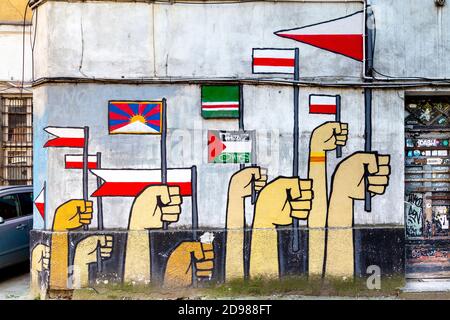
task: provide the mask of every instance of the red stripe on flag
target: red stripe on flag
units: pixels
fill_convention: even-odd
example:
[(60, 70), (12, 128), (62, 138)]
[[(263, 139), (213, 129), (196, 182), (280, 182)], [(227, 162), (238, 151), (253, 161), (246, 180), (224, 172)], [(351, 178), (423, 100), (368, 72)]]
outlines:
[(35, 203), (35, 205), (42, 218), (45, 219), (45, 204), (43, 203)]
[(258, 66), (268, 66), (287, 67), (294, 67), (295, 65), (295, 59), (283, 58), (254, 58), (253, 61), (253, 65)]
[(83, 148), (84, 146), (84, 138), (56, 138), (51, 140), (47, 141), (44, 147), (64, 147)]
[[(147, 187), (153, 185), (161, 185), (161, 183), (153, 182), (106, 182), (91, 195), (94, 197), (121, 196), (128, 197), (135, 197), (140, 193)], [(170, 186), (179, 186), (181, 196), (192, 196), (192, 189), (191, 182), (181, 182), (177, 183), (173, 182), (168, 182), (167, 185)]]
[(336, 114), (336, 105), (310, 105), (310, 111), (308, 112), (315, 114)]
[(318, 35), (287, 34), (279, 33), (278, 35), (282, 37), (289, 38), (308, 44), (315, 46), (322, 49), (330, 51), (350, 57), (363, 62), (363, 35), (359, 34), (316, 34)]
[(224, 108), (237, 109), (240, 107), (237, 105), (228, 105), (225, 104), (221, 105), (202, 105), (202, 108), (205, 109), (209, 109)]
[[(65, 169), (83, 169), (83, 162), (68, 162), (66, 161), (65, 165)], [(97, 169), (97, 163), (95, 162), (88, 162), (88, 169)]]

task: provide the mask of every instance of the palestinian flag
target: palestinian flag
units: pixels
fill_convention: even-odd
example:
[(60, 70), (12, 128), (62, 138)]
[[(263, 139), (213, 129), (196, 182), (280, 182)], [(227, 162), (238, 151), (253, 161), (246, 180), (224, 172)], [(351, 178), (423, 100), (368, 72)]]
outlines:
[(217, 118), (239, 118), (239, 86), (235, 85), (229, 86), (203, 85), (201, 91), (201, 113), (202, 117), (206, 119)]
[(252, 163), (252, 132), (226, 131), (208, 130), (208, 150), (209, 154), (208, 159), (208, 163)]

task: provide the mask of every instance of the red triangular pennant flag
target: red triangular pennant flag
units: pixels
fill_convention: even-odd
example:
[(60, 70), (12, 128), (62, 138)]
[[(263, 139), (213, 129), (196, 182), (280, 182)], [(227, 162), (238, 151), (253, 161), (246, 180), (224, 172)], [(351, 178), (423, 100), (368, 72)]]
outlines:
[(350, 15), (327, 21), (322, 22), (315, 24), (297, 28), (277, 31), (274, 33), (278, 36), (291, 39), (307, 44), (360, 61), (364, 60), (363, 46), (364, 36), (363, 32), (364, 16), (364, 11), (359, 11)]

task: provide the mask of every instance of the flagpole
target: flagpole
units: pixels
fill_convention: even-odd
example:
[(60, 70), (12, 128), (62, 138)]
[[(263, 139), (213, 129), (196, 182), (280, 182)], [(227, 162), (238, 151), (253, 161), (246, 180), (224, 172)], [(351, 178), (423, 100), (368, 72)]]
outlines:
[[(336, 97), (336, 116), (335, 120), (336, 122), (340, 122), (341, 120), (341, 97), (342, 96), (338, 95)], [(342, 146), (337, 146), (336, 151), (336, 158), (341, 158), (342, 156)]]
[[(103, 214), (102, 197), (97, 197), (97, 216), (98, 230), (102, 230), (104, 229), (103, 220)], [(102, 261), (101, 254), (101, 250), (99, 246), (97, 249), (97, 273), (102, 273), (103, 271)], [(96, 156), (97, 164), (97, 169), (101, 169), (101, 152), (97, 152)], [(97, 177), (97, 188), (100, 188), (102, 184), (102, 180), (98, 175)]]
[(198, 214), (197, 193), (197, 168), (195, 165), (191, 167), (191, 188), (192, 192), (191, 201), (192, 222), (193, 240), (195, 241), (197, 240), (198, 224)]
[(44, 181), (44, 220), (43, 218), (44, 226), (44, 230), (46, 230), (46, 217), (47, 219), (46, 210), (47, 199), (46, 195), (47, 193), (46, 186), (46, 181)]
[[(99, 230), (103, 230), (104, 229), (103, 220), (103, 214), (102, 197), (97, 197), (97, 218), (98, 228)], [(101, 152), (97, 152), (96, 157), (97, 155), (97, 169), (101, 169)], [(97, 177), (97, 188), (100, 188), (102, 184), (102, 180), (98, 175)]]
[[(294, 137), (293, 153), (293, 176), (298, 178), (299, 172), (298, 168), (299, 166), (299, 89), (298, 85), (294, 82), (294, 129), (293, 133)], [(293, 252), (299, 251), (300, 245), (299, 229), (298, 231), (299, 224), (299, 220), (293, 217), (293, 224), (292, 229), (293, 233), (292, 242), (292, 248)], [(294, 81), (299, 81), (299, 49), (295, 47), (295, 60)]]
[[(243, 85), (239, 83), (239, 131), (245, 132), (244, 117), (244, 100)], [(256, 195), (254, 178), (251, 182), (251, 203), (253, 206), (256, 202)], [(254, 156), (255, 150), (253, 147), (254, 139), (252, 142), (252, 160), (251, 164), (252, 166), (256, 166), (256, 161), (252, 161), (254, 160)], [(241, 163), (240, 166), (240, 170), (241, 170), (245, 168), (245, 164)]]
[[(161, 144), (160, 142), (161, 148), (161, 181), (163, 185), (167, 185), (167, 154), (166, 147), (167, 125), (167, 115), (166, 106), (167, 108), (166, 98), (162, 98), (162, 109), (161, 132)], [(167, 222), (163, 222), (163, 230), (168, 230), (168, 224)]]
[[(83, 175), (82, 179), (83, 193), (83, 198), (84, 202), (88, 201), (89, 196), (88, 195), (88, 151), (89, 131), (89, 127), (85, 126), (84, 129), (84, 137), (83, 158)], [(85, 231), (89, 230), (89, 226), (84, 224), (83, 228)]]

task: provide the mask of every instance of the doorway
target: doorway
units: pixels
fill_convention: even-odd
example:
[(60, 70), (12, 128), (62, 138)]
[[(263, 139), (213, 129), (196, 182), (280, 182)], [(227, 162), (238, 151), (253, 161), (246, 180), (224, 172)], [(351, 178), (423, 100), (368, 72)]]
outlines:
[(406, 96), (405, 101), (405, 221), (406, 243), (406, 279), (441, 279), (450, 278), (450, 262), (448, 253), (450, 240), (449, 233), (450, 176), (450, 148), (449, 144), (450, 136), (450, 96)]

